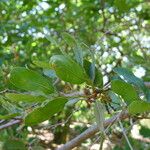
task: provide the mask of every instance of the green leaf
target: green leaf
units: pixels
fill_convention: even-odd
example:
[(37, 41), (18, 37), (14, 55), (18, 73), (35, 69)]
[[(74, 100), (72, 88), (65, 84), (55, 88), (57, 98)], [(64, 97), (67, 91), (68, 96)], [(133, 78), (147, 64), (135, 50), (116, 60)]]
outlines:
[(103, 132), (104, 132), (104, 127), (105, 113), (104, 115), (105, 111), (105, 107), (104, 106), (100, 101), (96, 100), (94, 107), (94, 111), (96, 119), (97, 126), (98, 126), (100, 131)]
[(77, 46), (77, 42), (74, 37), (69, 34), (65, 32), (61, 34), (63, 35), (62, 36), (65, 41), (68, 45), (72, 47), (76, 47)]
[(108, 95), (111, 99), (112, 101), (111, 106), (112, 104), (113, 108), (117, 110), (120, 109), (120, 104), (122, 101), (121, 97), (114, 92), (113, 91), (109, 91), (108, 94)]
[(140, 100), (138, 101), (133, 101), (128, 107), (128, 112), (131, 114), (135, 114), (139, 113), (150, 112), (150, 103), (145, 101)]
[(0, 96), (0, 100), (1, 106), (5, 109), (11, 114), (16, 114), (17, 112), (17, 114), (22, 112), (22, 109), (14, 104), (11, 103), (6, 100)]
[(55, 114), (63, 109), (65, 104), (67, 101), (67, 99), (62, 97), (58, 97), (60, 98), (57, 98), (48, 102), (46, 105), (39, 107), (35, 109), (25, 117), (25, 124), (31, 126), (35, 125), (49, 119), (51, 117)]
[(114, 71), (115, 72), (121, 77), (123, 77), (123, 79), (132, 84), (133, 84), (141, 89), (142, 89), (142, 90), (146, 96), (149, 101), (150, 101), (150, 93), (149, 89), (145, 86), (144, 82), (133, 74), (132, 72), (127, 69), (119, 67), (117, 68), (115, 68)]
[(40, 146), (35, 146), (31, 148), (33, 149), (31, 150), (44, 150), (46, 149)]
[(55, 71), (58, 77), (63, 80), (67, 82), (69, 82), (73, 84), (80, 84), (84, 82), (88, 81), (88, 78), (84, 70), (80, 65), (70, 58), (63, 55), (55, 55), (51, 57), (50, 62), (52, 67)]
[(130, 8), (126, 0), (115, 0), (114, 3), (114, 5), (118, 8), (119, 12), (124, 13), (122, 12), (127, 12), (129, 9)]
[(52, 84), (52, 81), (47, 79), (47, 78), (44, 77), (40, 74), (34, 71), (21, 67), (17, 67), (13, 69), (10, 74), (10, 82), (15, 86), (21, 89), (29, 91), (33, 91), (42, 92), (46, 94), (49, 94), (54, 92), (54, 88)]
[(49, 41), (54, 45), (59, 48), (59, 49), (62, 53), (63, 54), (65, 55), (67, 53), (61, 48), (60, 41), (58, 41), (58, 39), (54, 37), (53, 37), (50, 35), (46, 34), (45, 36), (48, 41)]
[(134, 87), (130, 84), (120, 80), (113, 80), (111, 83), (111, 87), (114, 92), (122, 97), (128, 104), (131, 103), (131, 102), (139, 99), (136, 91)]
[(149, 128), (145, 126), (141, 126), (140, 131), (139, 129), (140, 134), (144, 137), (150, 138), (150, 128)]
[(3, 150), (27, 150), (27, 148), (25, 146), (24, 142), (20, 140), (10, 139), (5, 141), (3, 146)]
[(5, 97), (12, 101), (18, 102), (22, 101), (23, 102), (42, 102), (46, 100), (46, 97), (42, 96), (33, 95), (29, 94), (24, 94), (20, 93), (22, 94), (12, 93), (7, 93), (6, 92)]
[(40, 61), (33, 61), (34, 64), (39, 67), (45, 69), (51, 69), (50, 64), (48, 62)]
[(89, 48), (85, 43), (81, 43), (81, 46), (83, 50), (87, 51), (90, 58), (91, 58), (92, 62), (89, 62), (90, 61), (85, 60), (84, 59), (84, 64), (85, 66), (86, 62), (87, 61), (88, 64), (88, 61), (90, 64), (90, 76), (92, 81), (94, 81), (95, 77), (95, 58), (94, 53), (95, 55), (94, 51)]
[(61, 34), (63, 35), (62, 36), (63, 38), (70, 47), (72, 48), (75, 55), (75, 58), (78, 63), (82, 66), (83, 66), (83, 52), (82, 52), (80, 44), (76, 41), (74, 37), (69, 34), (65, 32)]
[(93, 66), (92, 63), (86, 60), (84, 60), (84, 67), (86, 72), (89, 77), (93, 82), (93, 85), (98, 87), (101, 88), (103, 87), (103, 76), (101, 72), (95, 67), (95, 70), (94, 68), (95, 72), (95, 76), (93, 79), (93, 70), (92, 72), (93, 68), (92, 70)]
[(0, 119), (3, 119), (8, 120), (15, 117), (19, 115), (19, 113), (12, 113), (14, 114), (1, 115), (0, 114)]

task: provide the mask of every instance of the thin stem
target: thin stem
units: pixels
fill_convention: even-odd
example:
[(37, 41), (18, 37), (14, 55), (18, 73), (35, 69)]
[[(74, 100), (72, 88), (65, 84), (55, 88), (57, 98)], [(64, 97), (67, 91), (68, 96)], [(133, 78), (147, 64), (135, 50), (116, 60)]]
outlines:
[(118, 121), (121, 128), (123, 134), (131, 150), (134, 150), (127, 136), (122, 123), (120, 120)]

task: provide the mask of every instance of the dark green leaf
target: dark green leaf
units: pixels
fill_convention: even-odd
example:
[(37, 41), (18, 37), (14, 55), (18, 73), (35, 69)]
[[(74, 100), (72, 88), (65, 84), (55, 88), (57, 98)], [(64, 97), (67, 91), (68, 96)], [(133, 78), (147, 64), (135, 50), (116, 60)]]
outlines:
[(52, 81), (47, 79), (40, 74), (34, 71), (21, 67), (17, 67), (13, 69), (10, 74), (10, 79), (11, 83), (15, 85), (17, 87), (24, 90), (31, 91), (44, 92), (45, 94), (49, 94), (54, 92), (54, 87), (53, 89)]
[(111, 83), (111, 87), (114, 92), (122, 97), (128, 104), (131, 103), (131, 102), (139, 99), (136, 91), (134, 87), (130, 84), (120, 80), (113, 80)]
[(49, 119), (51, 117), (55, 114), (63, 109), (65, 104), (67, 101), (67, 99), (62, 97), (58, 97), (60, 98), (57, 98), (48, 102), (46, 105), (39, 107), (35, 109), (25, 117), (25, 124), (31, 126), (35, 125)]
[(93, 80), (93, 75), (92, 71), (93, 73), (92, 69), (93, 65), (92, 67), (92, 63), (86, 60), (84, 60), (84, 67), (86, 72), (89, 77), (93, 82), (93, 84), (93, 85), (98, 87), (101, 88), (103, 87), (103, 76), (101, 72), (95, 67), (95, 70), (94, 68), (95, 72), (95, 76), (94, 81)]
[(24, 142), (23, 142), (19, 140), (10, 139), (5, 141), (3, 146), (3, 150), (27, 150), (27, 148), (25, 146)]
[(128, 110), (130, 114), (135, 114), (139, 113), (150, 112), (150, 103), (145, 101), (140, 100), (138, 101), (134, 101), (128, 106)]
[(150, 128), (143, 126), (142, 125), (140, 131), (139, 129), (140, 134), (144, 137), (149, 137), (150, 139)]
[(18, 102), (22, 101), (23, 102), (42, 102), (46, 100), (46, 97), (42, 96), (38, 96), (29, 94), (23, 94), (11, 93), (7, 93), (6, 92), (5, 97), (12, 101)]

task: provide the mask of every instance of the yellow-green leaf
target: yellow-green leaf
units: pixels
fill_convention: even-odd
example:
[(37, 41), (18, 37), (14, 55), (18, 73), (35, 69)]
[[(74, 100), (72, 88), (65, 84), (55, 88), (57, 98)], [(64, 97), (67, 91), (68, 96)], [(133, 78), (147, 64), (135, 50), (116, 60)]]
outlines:
[(22, 101), (23, 102), (42, 102), (46, 100), (46, 97), (42, 96), (33, 95), (29, 94), (17, 93), (7, 93), (6, 92), (5, 97), (12, 101), (18, 102)]
[(140, 100), (138, 101), (133, 101), (128, 107), (128, 112), (131, 114), (135, 114), (139, 113), (150, 112), (150, 103), (145, 101)]

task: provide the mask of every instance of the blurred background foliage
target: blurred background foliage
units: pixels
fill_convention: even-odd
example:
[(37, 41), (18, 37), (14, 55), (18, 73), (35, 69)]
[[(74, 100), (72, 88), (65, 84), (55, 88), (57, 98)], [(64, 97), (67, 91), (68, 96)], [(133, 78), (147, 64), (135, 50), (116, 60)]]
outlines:
[[(27, 66), (35, 69), (35, 66), (31, 63), (35, 60), (40, 60), (48, 62), (50, 57), (54, 54), (60, 54), (59, 46), (66, 52), (72, 54), (71, 47), (65, 43), (62, 37), (62, 32), (67, 32), (74, 36), (78, 41), (86, 44), (95, 56), (97, 65), (104, 75), (104, 83), (108, 82), (113, 74), (112, 69), (117, 66), (121, 66), (126, 67), (133, 71), (139, 77), (144, 79), (144, 81), (150, 81), (150, 70), (149, 66), (150, 62), (150, 4), (149, 0), (111, 0), (107, 1), (103, 0), (1, 0), (0, 3), (0, 89), (1, 91), (11, 87), (8, 82), (9, 73), (11, 68), (15, 66)], [(55, 144), (60, 144), (67, 141), (71, 138), (85, 130), (93, 120), (93, 112), (91, 108), (87, 108), (86, 104), (79, 104), (75, 107), (80, 107), (80, 110), (72, 114), (72, 118), (65, 124), (52, 129), (43, 129), (19, 128), (17, 126), (1, 131), (0, 139), (4, 150), (11, 150), (14, 144), (25, 149), (24, 144), (33, 149), (45, 149), (51, 147), (55, 147)], [(128, 150), (128, 146), (122, 138), (123, 147), (120, 143), (119, 138), (119, 132), (116, 125), (116, 130), (112, 135), (115, 144), (120, 146), (114, 146), (114, 150)], [(64, 122), (69, 116), (72, 109), (70, 108), (52, 119), (48, 125), (55, 124), (60, 122)], [(149, 137), (150, 127), (146, 125), (147, 120), (140, 125), (136, 126), (141, 136)], [(137, 150), (148, 149), (150, 145), (145, 142), (140, 142), (131, 137), (130, 135), (133, 146)], [(94, 139), (88, 140), (81, 146), (81, 149), (87, 148), (95, 138)], [(86, 48), (83, 47), (84, 56), (88, 57)], [(1, 107), (0, 113), (5, 115), (5, 110)], [(52, 43), (52, 39), (56, 39), (57, 44)], [(66, 91), (70, 88), (66, 85)], [(130, 125), (126, 124), (127, 128)]]

